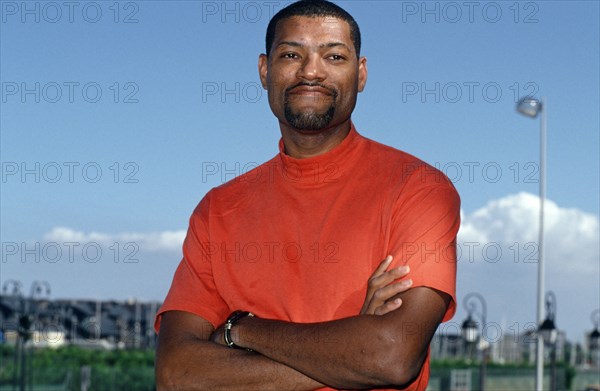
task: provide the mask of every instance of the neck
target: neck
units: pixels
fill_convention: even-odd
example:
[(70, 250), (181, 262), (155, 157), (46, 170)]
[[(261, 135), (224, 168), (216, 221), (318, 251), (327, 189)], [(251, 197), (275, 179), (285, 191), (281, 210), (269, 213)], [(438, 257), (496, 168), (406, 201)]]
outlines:
[(304, 131), (293, 128), (286, 124), (280, 123), (280, 128), (285, 149), (285, 153), (289, 156), (294, 158), (301, 159), (317, 156), (327, 152), (334, 148), (342, 142), (348, 134), (351, 128), (350, 118), (340, 124), (324, 129), (317, 131)]

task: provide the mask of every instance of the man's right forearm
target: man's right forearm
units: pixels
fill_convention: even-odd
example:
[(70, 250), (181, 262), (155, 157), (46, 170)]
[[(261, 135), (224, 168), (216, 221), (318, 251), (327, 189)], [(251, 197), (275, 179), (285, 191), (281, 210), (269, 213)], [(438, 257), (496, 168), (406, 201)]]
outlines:
[[(162, 320), (159, 334), (156, 358), (156, 378), (158, 390), (284, 390), (312, 390), (323, 387), (323, 384), (286, 365), (259, 354), (237, 349), (231, 349), (209, 340), (214, 334), (214, 327), (206, 320), (196, 315), (183, 311), (167, 311), (160, 316)], [(387, 300), (408, 289), (409, 285), (391, 282), (403, 277), (408, 273), (408, 269), (397, 268), (386, 270), (393, 259), (389, 255), (379, 266), (370, 278), (366, 298), (360, 314), (373, 315), (382, 315), (395, 310), (400, 306), (400, 302)]]
[(230, 391), (241, 390), (272, 390), (276, 391), (287, 390), (307, 391), (323, 387), (322, 384), (287, 366), (256, 353), (248, 352), (244, 350), (226, 348), (209, 341), (191, 338), (175, 344), (169, 343), (165, 346), (160, 344), (157, 351), (156, 372), (157, 390), (226, 390)]

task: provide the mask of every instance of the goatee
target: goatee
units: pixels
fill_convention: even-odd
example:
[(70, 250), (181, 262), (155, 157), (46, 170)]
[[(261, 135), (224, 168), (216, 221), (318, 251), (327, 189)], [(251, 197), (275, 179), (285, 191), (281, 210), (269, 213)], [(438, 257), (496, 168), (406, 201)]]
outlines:
[(326, 88), (331, 91), (332, 102), (324, 113), (318, 113), (313, 111), (303, 112), (294, 112), (290, 104), (288, 91), (296, 87), (296, 85), (286, 91), (284, 105), (284, 114), (287, 122), (293, 127), (300, 130), (317, 131), (328, 127), (333, 119), (335, 113), (337, 93), (334, 89)]

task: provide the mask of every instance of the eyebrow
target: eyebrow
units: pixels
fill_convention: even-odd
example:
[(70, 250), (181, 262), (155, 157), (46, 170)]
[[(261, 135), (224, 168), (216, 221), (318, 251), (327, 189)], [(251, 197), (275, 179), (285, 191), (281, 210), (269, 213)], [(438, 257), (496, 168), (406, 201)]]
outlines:
[[(320, 43), (319, 48), (323, 48), (325, 47), (329, 48), (341, 46), (345, 48), (350, 51), (350, 49), (345, 43), (341, 42), (329, 42), (331, 43), (321, 44)], [(276, 46), (279, 47), (285, 45), (295, 47), (303, 47), (305, 46), (301, 43), (296, 41), (282, 41)]]

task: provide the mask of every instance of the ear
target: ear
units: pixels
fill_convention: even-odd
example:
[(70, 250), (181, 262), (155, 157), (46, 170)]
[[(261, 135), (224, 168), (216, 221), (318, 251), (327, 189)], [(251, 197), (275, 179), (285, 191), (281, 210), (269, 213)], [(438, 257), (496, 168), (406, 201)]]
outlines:
[(366, 57), (360, 57), (358, 61), (358, 92), (362, 92), (364, 90), (367, 80), (368, 73), (367, 66), (367, 61)]
[(267, 85), (268, 65), (268, 59), (266, 55), (265, 54), (261, 54), (260, 56), (259, 54), (258, 65), (258, 69), (261, 82), (262, 85), (265, 90), (267, 89)]

